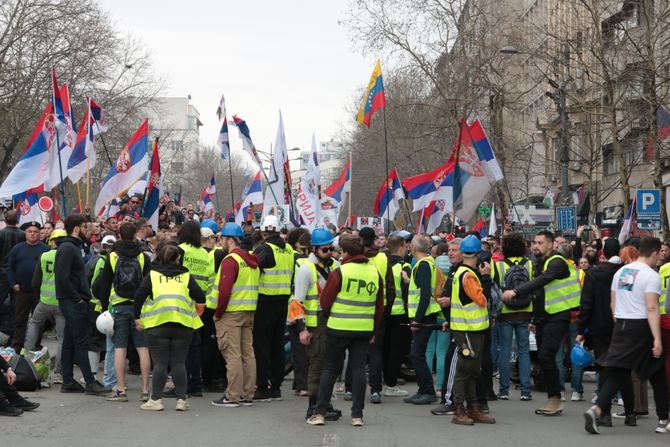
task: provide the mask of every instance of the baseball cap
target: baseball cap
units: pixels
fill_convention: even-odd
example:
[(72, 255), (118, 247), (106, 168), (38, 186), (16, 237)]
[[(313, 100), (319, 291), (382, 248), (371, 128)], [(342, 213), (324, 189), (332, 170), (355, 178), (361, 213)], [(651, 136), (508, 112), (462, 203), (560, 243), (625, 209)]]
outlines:
[(116, 237), (111, 235), (104, 236), (101, 242), (102, 245), (112, 245), (117, 241)]
[(209, 228), (205, 227), (200, 229), (202, 239), (203, 238), (208, 238), (214, 235), (214, 232)]

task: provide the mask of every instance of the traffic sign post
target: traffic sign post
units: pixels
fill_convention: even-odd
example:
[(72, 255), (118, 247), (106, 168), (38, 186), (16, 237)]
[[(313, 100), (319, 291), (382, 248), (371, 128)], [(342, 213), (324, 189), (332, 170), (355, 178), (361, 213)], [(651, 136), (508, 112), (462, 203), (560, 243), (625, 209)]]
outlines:
[(637, 226), (639, 229), (646, 230), (652, 230), (656, 231), (661, 229), (661, 193), (659, 189), (638, 189), (636, 192), (636, 204)]
[(577, 221), (576, 206), (568, 206), (564, 207), (556, 207), (556, 226), (557, 230), (562, 232), (565, 234), (575, 234), (577, 227)]

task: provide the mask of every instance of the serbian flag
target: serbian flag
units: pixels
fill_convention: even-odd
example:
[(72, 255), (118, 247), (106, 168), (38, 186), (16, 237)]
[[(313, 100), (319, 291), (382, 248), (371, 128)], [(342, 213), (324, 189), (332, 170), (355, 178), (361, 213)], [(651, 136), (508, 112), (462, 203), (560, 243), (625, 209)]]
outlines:
[[(664, 106), (660, 105), (656, 110), (656, 123), (657, 141), (660, 143), (667, 139), (670, 134), (670, 113)], [(654, 142), (652, 136), (648, 136), (646, 156), (648, 162), (652, 161), (654, 157)]]
[(484, 220), (480, 217), (475, 223), (472, 228), (473, 231), (477, 231), (482, 239), (486, 237), (486, 231), (485, 224)]
[(96, 158), (94, 147), (94, 129), (95, 125), (91, 113), (91, 101), (89, 98), (86, 105), (88, 106), (78, 132), (75, 146), (71, 154), (67, 163), (67, 170), (68, 176), (73, 183), (77, 183), (86, 172), (95, 166)]
[(237, 202), (234, 206), (234, 207), (227, 211), (226, 215), (225, 216), (225, 221), (228, 222), (234, 222), (236, 214), (240, 208), (241, 207), (241, 203)]
[(0, 187), (0, 198), (10, 198), (43, 184), (47, 178), (48, 174), (50, 150), (55, 150), (56, 130), (54, 122), (53, 103), (49, 103), (45, 109), (30, 137), (21, 157), (6, 178)]
[(339, 178), (332, 184), (328, 188), (323, 191), (323, 194), (328, 196), (334, 200), (338, 203), (338, 207), (341, 206), (343, 199), (343, 194), (350, 191), (351, 175), (351, 160), (349, 159), (346, 164), (343, 172)]
[(503, 179), (502, 171), (494, 154), (492, 147), (479, 119), (476, 119), (468, 128), (473, 147), (476, 151), (482, 167), (487, 176), (493, 183)]
[(51, 151), (50, 157), (49, 178), (45, 180), (45, 190), (50, 190), (57, 186), (64, 180), (68, 177), (68, 162), (76, 143), (77, 136), (75, 128), (73, 109), (70, 102), (69, 88), (66, 84), (60, 87), (57, 99), (54, 97), (54, 104), (58, 104), (64, 114), (64, 122), (61, 122), (57, 112), (56, 114), (55, 121), (59, 139), (58, 142), (60, 145), (58, 150)]
[(96, 202), (94, 210), (96, 215), (101, 216), (108, 204), (114, 199), (123, 195), (134, 185), (147, 174), (149, 160), (148, 149), (148, 119), (145, 119), (128, 143), (122, 150), (119, 155), (116, 164), (112, 166), (104, 182)]
[(87, 98), (90, 102), (90, 114), (94, 121), (93, 131), (94, 135), (97, 135), (104, 132), (108, 130), (108, 122), (104, 111), (96, 102), (89, 98)]
[(54, 109), (55, 118), (56, 118), (57, 127), (64, 127), (66, 123), (66, 113), (64, 107), (63, 99), (61, 95), (61, 91), (58, 85), (56, 73), (55, 66), (52, 66), (51, 79), (52, 77), (52, 102)]
[(20, 224), (33, 221), (44, 223), (42, 212), (39, 208), (38, 203), (40, 195), (43, 191), (43, 187), (41, 186), (29, 190), (24, 193), (13, 196), (13, 200), (17, 203), (16, 208), (18, 212), (18, 223)]
[(402, 184), (413, 204), (413, 212), (420, 211), (427, 207), (433, 200), (436, 200), (435, 194), (441, 190), (439, 200), (447, 200), (451, 203), (451, 187), (453, 184), (453, 177), (454, 163), (452, 159), (449, 162), (438, 168), (428, 172), (404, 179)]
[(210, 218), (213, 214), (214, 210), (214, 205), (213, 201), (216, 190), (215, 177), (213, 173), (209, 183), (203, 190), (201, 196), (200, 206), (203, 211), (209, 214)]
[(216, 143), (221, 151), (221, 156), (223, 160), (227, 160), (230, 156), (230, 147), (229, 140), (228, 125), (226, 113), (225, 102), (224, 96), (222, 94), (219, 105), (217, 109), (217, 115), (220, 121), (223, 116), (223, 121), (220, 130)]
[(252, 210), (254, 205), (262, 204), (264, 199), (262, 189), (261, 171), (257, 170), (254, 174), (248, 176), (248, 177), (242, 197), (242, 201), (236, 211), (235, 222), (240, 225), (246, 222), (249, 214)]
[(624, 221), (621, 228), (618, 238), (619, 242), (622, 246), (630, 236), (632, 234), (633, 222), (635, 220), (636, 199), (637, 194), (634, 194)]
[(428, 206), (423, 210), (419, 217), (419, 224), (417, 227), (417, 234), (419, 234), (423, 231), (431, 235), (441, 224), (445, 215), (448, 211), (446, 202), (443, 200), (436, 200), (430, 202)]
[(376, 198), (373, 211), (375, 216), (384, 218), (388, 217), (389, 220), (394, 220), (396, 214), (399, 209), (399, 201), (405, 198), (398, 175), (397, 169), (394, 168), (381, 186)]
[(379, 58), (377, 60), (365, 93), (362, 99), (356, 119), (358, 123), (362, 123), (369, 128), (372, 115), (377, 111), (386, 107), (386, 101), (382, 75), (381, 64)]
[(251, 157), (254, 162), (262, 169), (262, 162), (260, 158), (253, 142), (250, 135), (250, 131), (246, 122), (242, 119), (234, 115), (232, 124), (236, 126), (238, 129), (240, 137), (243, 143), (243, 148)]
[(161, 175), (159, 152), (158, 137), (154, 140), (153, 153), (151, 159), (149, 174), (149, 178), (147, 183), (146, 198), (144, 203), (144, 207), (142, 215), (147, 218), (155, 231), (159, 230), (158, 229), (161, 189), (162, 191), (160, 179)]

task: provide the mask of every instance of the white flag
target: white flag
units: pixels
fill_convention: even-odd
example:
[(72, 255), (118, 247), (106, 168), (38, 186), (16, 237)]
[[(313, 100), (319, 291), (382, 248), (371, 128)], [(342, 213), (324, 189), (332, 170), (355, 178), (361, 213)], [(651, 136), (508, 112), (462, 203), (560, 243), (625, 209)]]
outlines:
[(488, 234), (491, 235), (495, 236), (497, 232), (497, 225), (495, 209), (495, 203), (493, 203), (491, 209), (491, 215), (489, 225)]
[(265, 192), (263, 212), (264, 217), (274, 206), (281, 205), (286, 205), (285, 194), (285, 166), (288, 162), (288, 156), (286, 140), (282, 116), (280, 111), (279, 121), (274, 148), (272, 165), (268, 179), (268, 184)]

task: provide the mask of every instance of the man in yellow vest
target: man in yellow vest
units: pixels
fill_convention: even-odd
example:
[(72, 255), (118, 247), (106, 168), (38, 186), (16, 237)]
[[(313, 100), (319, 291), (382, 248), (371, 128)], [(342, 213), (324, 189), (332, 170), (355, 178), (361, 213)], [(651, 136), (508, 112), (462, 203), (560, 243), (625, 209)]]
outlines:
[(112, 336), (114, 347), (114, 364), (117, 381), (117, 387), (114, 394), (108, 400), (124, 402), (128, 401), (125, 377), (127, 348), (131, 336), (139, 357), (142, 380), (142, 393), (141, 398), (144, 403), (149, 400), (149, 384), (151, 364), (145, 333), (138, 331), (135, 326), (135, 319), (133, 313), (133, 306), (134, 294), (144, 278), (149, 274), (151, 261), (148, 255), (142, 251), (140, 244), (136, 241), (135, 236), (137, 229), (135, 225), (129, 222), (124, 222), (119, 229), (121, 240), (116, 242), (112, 251), (107, 258), (102, 271), (92, 286), (93, 295), (99, 299), (103, 311), (110, 308), (114, 318), (114, 332)]
[(284, 337), (291, 286), (294, 270), (294, 256), (293, 251), (280, 236), (280, 226), (278, 218), (273, 215), (267, 215), (261, 225), (262, 236), (264, 240), (254, 251), (259, 260), (261, 271), (258, 302), (254, 324), (254, 348), (257, 365), (257, 389), (253, 399), (259, 401), (282, 400), (280, 388), (284, 377)]
[(41, 328), (50, 318), (55, 318), (58, 346), (56, 367), (54, 373), (54, 383), (62, 383), (61, 357), (63, 337), (65, 326), (65, 320), (59, 309), (55, 291), (54, 272), (56, 249), (56, 240), (68, 234), (63, 230), (54, 230), (49, 237), (49, 243), (51, 250), (42, 254), (35, 269), (32, 280), (33, 288), (40, 298), (40, 302), (37, 305), (28, 323), (25, 347), (30, 350), (36, 350)]
[[(456, 368), (453, 390), (453, 400), (455, 407), (455, 414), (451, 422), (460, 425), (473, 425), (477, 423), (494, 424), (495, 419), (482, 412), (476, 393), (477, 382), (481, 373), (484, 352), (486, 332), (489, 326), (487, 299), (484, 293), (482, 274), (487, 274), (490, 268), (487, 264), (478, 269), (478, 256), (481, 251), (481, 242), (476, 236), (470, 235), (463, 239), (460, 245), (460, 250), (463, 256), (463, 263), (455, 272), (451, 291), (450, 318), (449, 326), (459, 357)], [(467, 401), (467, 413), (464, 405)]]
[(564, 407), (561, 398), (561, 387), (558, 368), (555, 359), (565, 336), (569, 333), (570, 311), (579, 307), (581, 291), (575, 268), (569, 265), (568, 261), (554, 250), (554, 234), (548, 231), (541, 231), (534, 237), (532, 252), (537, 259), (535, 279), (513, 290), (504, 291), (502, 299), (505, 303), (518, 295), (534, 294), (533, 325), (530, 330), (536, 330), (536, 339), (538, 344), (540, 369), (547, 391), (548, 399), (543, 407), (536, 409), (535, 414), (548, 416), (561, 414)]
[(342, 369), (345, 353), (349, 352), (349, 362), (352, 366), (352, 392), (351, 425), (356, 427), (364, 425), (363, 416), (366, 382), (365, 369), (368, 347), (376, 330), (380, 325), (384, 310), (383, 283), (381, 276), (375, 267), (368, 262), (361, 239), (353, 235), (340, 236), (339, 244), (344, 256), (342, 266), (331, 273), (320, 297), (320, 304), (327, 317), (326, 343), (323, 370), (320, 382), (316, 408), (313, 415), (306, 422), (311, 425), (324, 425), (326, 412), (330, 402), (335, 382)]
[(215, 284), (218, 291), (217, 306), (214, 315), (218, 344), (227, 364), (228, 385), (224, 396), (212, 401), (212, 405), (231, 408), (252, 405), (256, 376), (256, 362), (253, 347), (253, 333), (254, 315), (257, 305), (260, 274), (256, 256), (239, 248), (244, 235), (240, 226), (234, 223), (227, 223), (221, 233), (228, 254), (221, 263), (220, 272)]
[(416, 372), (418, 392), (405, 398), (403, 402), (419, 405), (427, 405), (433, 403), (437, 400), (434, 383), (431, 370), (428, 365), (425, 354), (428, 342), (433, 330), (430, 326), (436, 324), (438, 314), (441, 310), (439, 305), (434, 298), (435, 290), (437, 283), (437, 275), (434, 260), (429, 254), (432, 244), (430, 238), (425, 235), (417, 235), (412, 239), (411, 246), (412, 254), (417, 261), (413, 268), (408, 291), (408, 315), (412, 332), (411, 359)]

